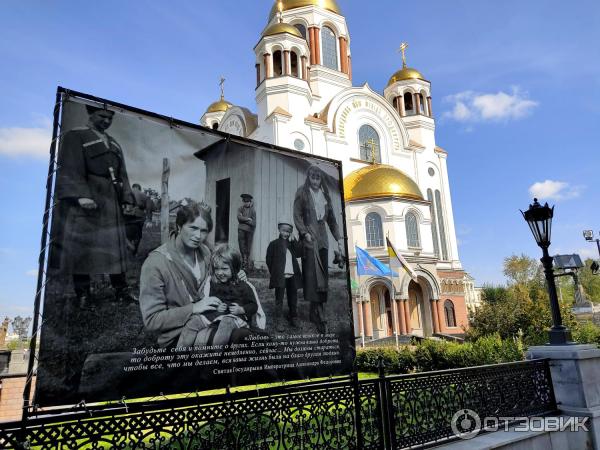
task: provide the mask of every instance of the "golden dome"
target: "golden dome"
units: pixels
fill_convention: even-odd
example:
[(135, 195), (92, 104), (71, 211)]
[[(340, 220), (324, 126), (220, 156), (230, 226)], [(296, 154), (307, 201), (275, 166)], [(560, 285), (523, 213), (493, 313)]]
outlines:
[[(337, 14), (341, 15), (341, 10), (337, 4), (336, 0), (281, 0), (282, 6), (282, 11), (285, 11), (297, 8), (308, 6), (317, 6), (325, 9)], [(271, 10), (269, 16), (269, 22), (276, 16), (279, 9), (278, 5), (279, 1), (276, 1)]]
[(278, 34), (287, 33), (300, 38), (304, 38), (300, 32), (296, 27), (286, 23), (277, 23), (270, 26), (263, 32), (262, 36), (264, 37)]
[(224, 112), (226, 111), (233, 106), (230, 102), (226, 101), (222, 96), (218, 101), (214, 102), (210, 105), (209, 106), (206, 111), (208, 113), (220, 112)]
[(418, 200), (424, 200), (422, 193), (416, 183), (406, 174), (392, 166), (380, 164), (373, 164), (359, 169), (352, 172), (344, 178), (344, 193), (345, 201), (381, 198), (386, 197), (397, 197)]
[(407, 67), (403, 67), (403, 68), (394, 73), (388, 82), (387, 87), (398, 81), (404, 80), (415, 79), (419, 79), (425, 81), (427, 81), (423, 75), (417, 70), (412, 68)]

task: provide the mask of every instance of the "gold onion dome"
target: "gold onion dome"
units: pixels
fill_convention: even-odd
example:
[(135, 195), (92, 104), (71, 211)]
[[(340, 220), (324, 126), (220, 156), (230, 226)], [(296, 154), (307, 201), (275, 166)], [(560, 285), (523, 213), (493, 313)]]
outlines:
[(263, 37), (275, 35), (285, 33), (287, 33), (300, 38), (304, 38), (300, 32), (296, 27), (289, 24), (280, 22), (270, 26), (264, 31), (262, 35)]
[(226, 111), (234, 105), (227, 101), (226, 101), (222, 95), (219, 101), (214, 102), (210, 105), (209, 106), (206, 111), (208, 113), (220, 112), (224, 112)]
[(337, 14), (341, 16), (341, 11), (336, 1), (334, 0), (277, 0), (271, 10), (269, 16), (269, 22), (276, 16), (279, 11), (279, 4), (281, 1), (281, 10), (284, 11), (307, 6), (315, 6), (320, 7)]
[(416, 183), (406, 174), (392, 166), (380, 164), (373, 164), (359, 169), (348, 174), (344, 179), (344, 196), (346, 201), (369, 199), (389, 197), (397, 197), (418, 200), (424, 200), (422, 193)]
[(422, 81), (427, 81), (423, 75), (417, 70), (412, 68), (407, 67), (403, 67), (403, 68), (394, 73), (390, 79), (387, 85), (388, 87), (396, 82), (404, 80), (417, 79), (424, 80)]

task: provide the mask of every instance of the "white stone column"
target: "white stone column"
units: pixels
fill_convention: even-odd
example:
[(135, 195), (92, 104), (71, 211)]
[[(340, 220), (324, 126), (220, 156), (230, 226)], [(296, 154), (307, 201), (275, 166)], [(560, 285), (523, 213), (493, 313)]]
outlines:
[(574, 417), (589, 417), (588, 426), (594, 449), (600, 449), (600, 350), (594, 345), (587, 345), (539, 346), (529, 347), (527, 354), (527, 359), (549, 358), (552, 383), (558, 408), (562, 414)]

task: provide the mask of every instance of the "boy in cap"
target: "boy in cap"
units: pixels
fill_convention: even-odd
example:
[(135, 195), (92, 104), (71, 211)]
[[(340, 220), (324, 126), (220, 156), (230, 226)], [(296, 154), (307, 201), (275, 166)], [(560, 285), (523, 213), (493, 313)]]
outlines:
[(287, 318), (291, 326), (296, 327), (297, 311), (297, 290), (302, 284), (301, 273), (297, 258), (301, 256), (302, 244), (297, 240), (293, 238), (290, 240), (292, 233), (293, 227), (289, 221), (282, 220), (278, 223), (279, 237), (271, 242), (268, 246), (266, 256), (266, 261), (270, 274), (270, 281), (269, 288), (275, 289), (275, 313), (278, 324), (282, 313), (284, 292), (287, 294), (287, 299), (289, 312)]
[(252, 245), (253, 236), (256, 225), (256, 212), (253, 203), (253, 197), (249, 194), (242, 194), (241, 196), (243, 204), (239, 207), (237, 216), (238, 222), (238, 239), (239, 249), (242, 256), (242, 268), (247, 271), (250, 267), (250, 253)]

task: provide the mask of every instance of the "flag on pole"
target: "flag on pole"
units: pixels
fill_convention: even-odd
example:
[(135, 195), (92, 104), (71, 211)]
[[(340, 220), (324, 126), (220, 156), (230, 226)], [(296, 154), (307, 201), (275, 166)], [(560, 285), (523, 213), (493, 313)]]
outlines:
[(372, 256), (365, 250), (357, 246), (356, 245), (357, 265), (357, 271), (358, 275), (390, 276), (399, 275), (392, 271), (389, 267)]
[(417, 275), (409, 264), (406, 260), (395, 248), (388, 237), (386, 237), (386, 242), (387, 246), (388, 254), (390, 258), (390, 268), (392, 263), (392, 262), (396, 262), (400, 264), (400, 266), (404, 268), (411, 278), (416, 281)]

